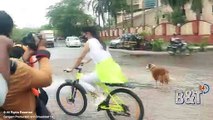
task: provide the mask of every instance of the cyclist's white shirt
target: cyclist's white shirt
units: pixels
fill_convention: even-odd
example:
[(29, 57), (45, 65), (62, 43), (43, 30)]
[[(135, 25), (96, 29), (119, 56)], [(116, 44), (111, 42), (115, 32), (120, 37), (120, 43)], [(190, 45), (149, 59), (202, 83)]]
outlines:
[(94, 62), (95, 64), (99, 63), (104, 60), (111, 57), (111, 55), (108, 50), (108, 49), (105, 51), (99, 41), (95, 38), (90, 38), (92, 39), (88, 39), (87, 43), (88, 41), (90, 52), (89, 50), (89, 55)]

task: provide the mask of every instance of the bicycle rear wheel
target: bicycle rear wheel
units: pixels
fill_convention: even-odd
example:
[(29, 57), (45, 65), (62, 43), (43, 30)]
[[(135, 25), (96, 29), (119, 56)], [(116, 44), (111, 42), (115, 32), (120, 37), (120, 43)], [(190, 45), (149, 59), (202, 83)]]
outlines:
[[(144, 108), (141, 100), (136, 94), (131, 91), (127, 89), (121, 88), (114, 90), (108, 96), (106, 100), (106, 104), (109, 109), (105, 111), (107, 112), (107, 114), (111, 120), (142, 120), (144, 115)], [(115, 110), (120, 107), (123, 110)], [(114, 108), (116, 109), (113, 109)]]
[(87, 105), (87, 101), (86, 94), (84, 88), (79, 85), (80, 84), (75, 84), (75, 85), (71, 83), (63, 83), (57, 90), (56, 95), (56, 99), (59, 106), (62, 110), (64, 112), (69, 115), (77, 116), (82, 114), (86, 109)]

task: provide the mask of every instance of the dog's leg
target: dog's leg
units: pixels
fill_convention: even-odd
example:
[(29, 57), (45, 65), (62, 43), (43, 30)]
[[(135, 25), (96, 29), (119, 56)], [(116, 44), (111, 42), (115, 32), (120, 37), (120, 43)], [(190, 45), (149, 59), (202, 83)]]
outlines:
[(163, 84), (164, 83), (160, 82), (160, 85), (163, 86)]
[(155, 88), (158, 88), (157, 83), (157, 79), (156, 82)]

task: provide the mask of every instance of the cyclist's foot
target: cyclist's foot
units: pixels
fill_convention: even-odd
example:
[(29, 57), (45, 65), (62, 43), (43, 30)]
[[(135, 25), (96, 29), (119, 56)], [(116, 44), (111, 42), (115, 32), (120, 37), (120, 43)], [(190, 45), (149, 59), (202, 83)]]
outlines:
[(103, 110), (107, 110), (102, 107), (106, 107), (107, 105), (107, 104), (105, 100), (103, 101), (98, 105), (97, 110), (98, 111)]

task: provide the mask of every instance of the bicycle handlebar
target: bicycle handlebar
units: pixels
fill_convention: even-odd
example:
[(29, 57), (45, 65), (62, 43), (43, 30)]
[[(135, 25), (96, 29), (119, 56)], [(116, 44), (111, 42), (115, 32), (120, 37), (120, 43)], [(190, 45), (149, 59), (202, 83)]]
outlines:
[[(81, 63), (77, 68), (74, 69), (77, 70), (79, 72), (81, 72), (82, 68), (82, 67), (84, 64), (85, 63)], [(73, 72), (65, 69), (64, 72), (68, 72), (66, 73)]]

